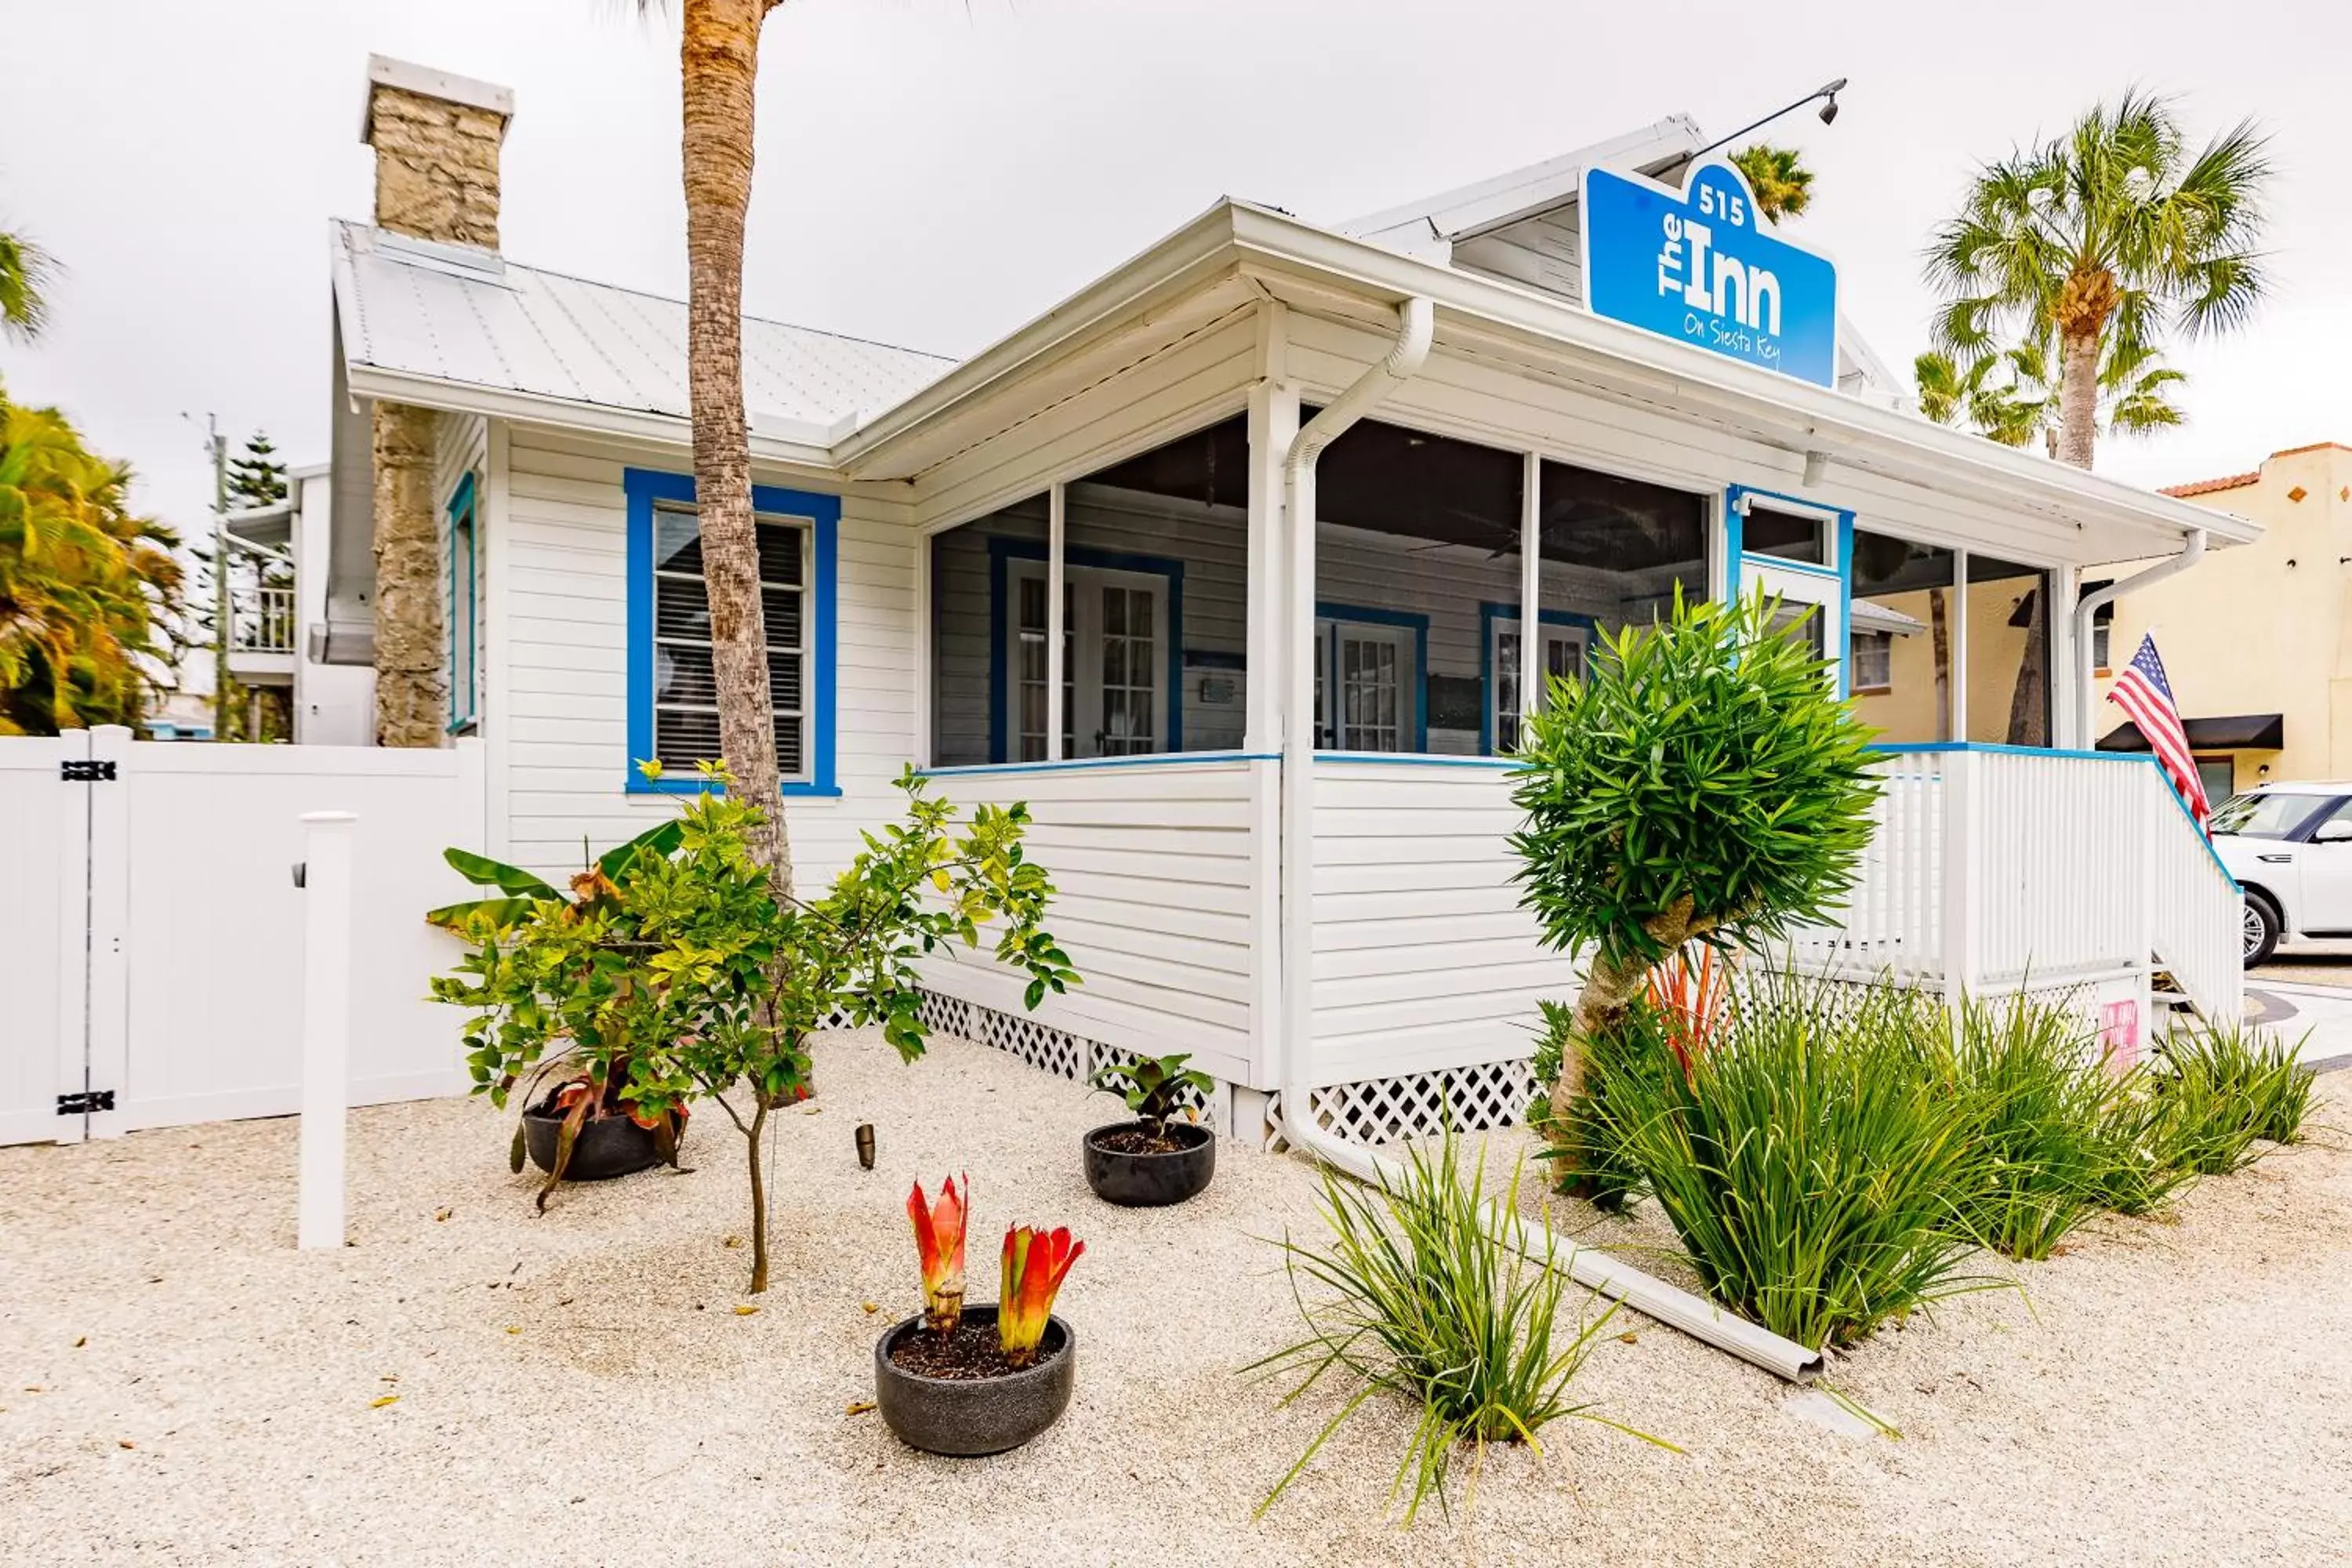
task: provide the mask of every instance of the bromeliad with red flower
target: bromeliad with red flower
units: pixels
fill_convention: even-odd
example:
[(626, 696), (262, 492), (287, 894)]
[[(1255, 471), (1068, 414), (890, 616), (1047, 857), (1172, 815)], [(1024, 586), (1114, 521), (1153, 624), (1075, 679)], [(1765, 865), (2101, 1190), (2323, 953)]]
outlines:
[(1084, 1251), (1084, 1243), (1074, 1241), (1066, 1226), (1045, 1231), (1020, 1226), (1008, 1230), (1003, 1245), (998, 1321), (1001, 1348), (1008, 1363), (1018, 1369), (1034, 1363), (1059, 1289), (1072, 1265)]
[(952, 1334), (961, 1321), (965, 1288), (966, 1246), (970, 1190), (968, 1174), (961, 1193), (954, 1177), (944, 1178), (936, 1202), (927, 1204), (919, 1182), (915, 1183), (907, 1204), (918, 1247), (925, 1302), (925, 1328), (942, 1334)]

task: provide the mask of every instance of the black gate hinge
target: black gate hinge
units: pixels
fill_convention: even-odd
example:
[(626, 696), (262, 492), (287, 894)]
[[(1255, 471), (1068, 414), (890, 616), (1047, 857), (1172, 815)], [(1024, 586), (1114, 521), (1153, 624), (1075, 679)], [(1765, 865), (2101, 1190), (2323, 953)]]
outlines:
[(62, 1116), (77, 1115), (112, 1111), (115, 1108), (115, 1090), (103, 1089), (61, 1094), (58, 1096), (57, 1113)]
[(65, 782), (114, 782), (117, 778), (117, 764), (113, 759), (70, 759), (60, 763), (60, 777)]

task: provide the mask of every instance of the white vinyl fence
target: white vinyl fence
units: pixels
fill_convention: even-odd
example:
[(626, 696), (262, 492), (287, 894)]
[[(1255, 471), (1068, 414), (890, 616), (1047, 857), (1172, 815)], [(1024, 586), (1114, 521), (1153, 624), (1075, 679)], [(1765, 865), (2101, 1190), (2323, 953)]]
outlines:
[(303, 922), (295, 868), (302, 854), (301, 814), (326, 809), (355, 813), (350, 1098), (354, 1105), (457, 1092), (466, 1086), (454, 1013), (426, 999), (427, 980), (462, 955), (458, 942), (422, 923), (424, 910), (464, 897), (467, 888), (440, 859), (445, 847), (484, 847), (486, 793), (478, 742), (436, 751), (141, 742), (110, 726), (52, 738), (0, 738), (0, 1144), (110, 1135), (139, 1128), (293, 1112), (299, 1108)]

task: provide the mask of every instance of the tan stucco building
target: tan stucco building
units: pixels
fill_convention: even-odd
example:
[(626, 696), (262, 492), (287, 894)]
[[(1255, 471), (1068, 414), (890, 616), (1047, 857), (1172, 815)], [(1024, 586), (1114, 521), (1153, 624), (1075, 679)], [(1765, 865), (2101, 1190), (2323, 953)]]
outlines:
[[(2144, 635), (2152, 632), (2213, 797), (2270, 781), (2352, 777), (2352, 446), (2321, 443), (2275, 452), (2252, 471), (2170, 487), (2164, 493), (2261, 523), (2264, 531), (2255, 542), (2213, 552), (2186, 573), (2120, 597), (2102, 616), (2095, 648), (2103, 657), (2092, 720), (2103, 748), (2137, 747), (2137, 733), (2105, 698), (2109, 668), (2128, 660)], [(2085, 591), (2101, 579), (2126, 577), (2149, 562), (2084, 573)]]

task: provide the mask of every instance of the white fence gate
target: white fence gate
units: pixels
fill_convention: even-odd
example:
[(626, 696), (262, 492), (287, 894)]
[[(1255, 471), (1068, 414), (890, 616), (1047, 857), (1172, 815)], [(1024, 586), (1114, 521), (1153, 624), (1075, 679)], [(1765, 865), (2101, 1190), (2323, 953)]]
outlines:
[(458, 942), (422, 923), (423, 910), (466, 896), (467, 887), (440, 859), (444, 847), (484, 847), (487, 797), (478, 742), (436, 751), (133, 742), (128, 730), (108, 727), (51, 738), (0, 738), (0, 1143), (77, 1140), (142, 1128), (294, 1112), (299, 1094), (303, 906), (293, 871), (302, 851), (301, 813), (334, 809), (355, 812), (351, 1100), (355, 1105), (458, 1092), (466, 1086), (455, 1013), (426, 999), (426, 982), (462, 953)]

